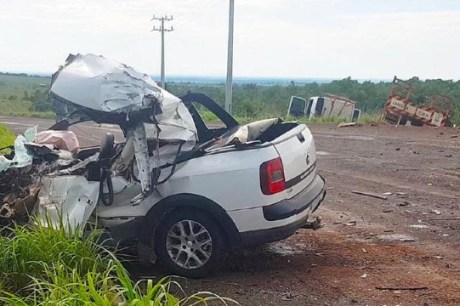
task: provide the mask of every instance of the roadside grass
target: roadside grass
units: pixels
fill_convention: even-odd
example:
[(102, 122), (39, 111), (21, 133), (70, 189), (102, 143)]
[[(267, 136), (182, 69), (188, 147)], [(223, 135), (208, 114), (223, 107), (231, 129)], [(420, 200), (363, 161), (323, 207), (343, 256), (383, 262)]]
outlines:
[(238, 303), (230, 299), (222, 298), (208, 292), (200, 292), (191, 296), (186, 296), (178, 282), (171, 278), (164, 278), (158, 281), (146, 280), (135, 283), (131, 280), (128, 272), (114, 254), (98, 244), (100, 233), (96, 231), (87, 234), (79, 229), (73, 231), (62, 226), (57, 227), (49, 226), (42, 221), (36, 220), (31, 226), (15, 226), (10, 229), (3, 229), (0, 239), (0, 305), (140, 305), (205, 305), (212, 300), (225, 305)]
[[(13, 145), (15, 140), (15, 136), (14, 132), (9, 129), (4, 125), (0, 123), (0, 149), (3, 148)], [(0, 155), (9, 153), (9, 149), (3, 149), (5, 150), (0, 150)]]
[(20, 112), (14, 111), (10, 111), (8, 112), (0, 112), (0, 114), (9, 116), (20, 117), (35, 118), (50, 119), (54, 119), (56, 115), (55, 114), (55, 113), (50, 111), (46, 112), (38, 112), (28, 111)]
[[(308, 124), (310, 123), (315, 124), (338, 124), (342, 122), (351, 122), (348, 118), (336, 116), (324, 117), (316, 117), (309, 119), (305, 117), (295, 117), (287, 116), (281, 119), (285, 120), (283, 121), (291, 122), (295, 121), (296, 122)], [(366, 125), (372, 125), (379, 124), (380, 120), (380, 114), (374, 113), (368, 113), (370, 114), (365, 113), (360, 116), (358, 123)], [(245, 124), (259, 120), (267, 118), (274, 117), (275, 116), (266, 115), (268, 116), (247, 117), (235, 116), (235, 119), (241, 124)]]
[(28, 227), (16, 225), (11, 229), (4, 228), (0, 240), (0, 247), (1, 251), (0, 258), (1, 288), (9, 292), (23, 294), (28, 294), (35, 279), (44, 280), (46, 269), (53, 267), (57, 263), (74, 269), (79, 273), (84, 274), (93, 271), (103, 271), (109, 262), (104, 250), (96, 244), (98, 236), (97, 231), (80, 240), (82, 232), (78, 229), (72, 233), (68, 233), (63, 227), (57, 229), (51, 226), (49, 227), (37, 220), (35, 224)]
[[(328, 116), (324, 117), (320, 116), (322, 117), (314, 117), (310, 119), (299, 117), (301, 118), (297, 118), (298, 123), (299, 122), (306, 123), (325, 124), (337, 124), (343, 122), (347, 122), (351, 120), (346, 119), (348, 118), (337, 116)], [(290, 119), (296, 120), (296, 119), (292, 117), (287, 117)]]
[(381, 114), (379, 113), (362, 113), (358, 121), (360, 123), (366, 125), (376, 125), (380, 124), (380, 118)]
[(200, 115), (204, 122), (215, 122), (219, 120), (219, 119), (215, 114), (210, 111), (206, 110), (199, 110)]

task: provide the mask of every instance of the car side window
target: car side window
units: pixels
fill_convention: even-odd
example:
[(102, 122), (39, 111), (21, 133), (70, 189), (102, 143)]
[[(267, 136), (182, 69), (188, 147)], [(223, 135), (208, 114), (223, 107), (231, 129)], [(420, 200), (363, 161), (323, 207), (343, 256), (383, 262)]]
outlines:
[(223, 121), (207, 108), (205, 106), (195, 102), (192, 103), (208, 129), (213, 129), (225, 127), (225, 125)]

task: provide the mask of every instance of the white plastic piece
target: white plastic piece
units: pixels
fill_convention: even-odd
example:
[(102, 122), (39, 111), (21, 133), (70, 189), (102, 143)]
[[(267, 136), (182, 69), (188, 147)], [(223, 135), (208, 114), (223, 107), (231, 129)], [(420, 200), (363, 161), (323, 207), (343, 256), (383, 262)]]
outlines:
[(29, 142), (34, 142), (37, 132), (38, 126), (33, 126), (33, 127), (26, 129), (25, 133), (24, 131), (24, 136), (28, 143)]
[(0, 157), (0, 172), (2, 172), (8, 169), (9, 167), (10, 169), (11, 161), (12, 160), (9, 160), (3, 156), (1, 154)]
[(18, 135), (15, 140), (14, 145), (14, 149), (15, 155), (13, 159), (9, 160), (3, 156), (0, 156), (0, 172), (4, 171), (11, 167), (22, 168), (32, 164), (33, 156), (29, 154), (26, 147), (25, 148), (25, 143), (32, 142), (35, 140), (35, 136), (37, 132), (37, 126), (29, 128), (24, 132), (24, 136), (22, 135)]

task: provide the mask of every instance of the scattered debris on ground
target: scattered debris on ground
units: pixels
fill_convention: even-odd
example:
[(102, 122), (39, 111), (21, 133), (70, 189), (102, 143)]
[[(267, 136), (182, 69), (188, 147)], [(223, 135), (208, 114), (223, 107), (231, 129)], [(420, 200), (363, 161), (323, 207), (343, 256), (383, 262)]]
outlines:
[(346, 127), (359, 126), (356, 122), (342, 122), (338, 124), (337, 127), (340, 128)]
[(428, 287), (424, 286), (420, 286), (422, 287), (375, 287), (375, 289), (380, 290), (401, 291), (407, 291), (424, 290), (428, 290)]
[(375, 193), (359, 191), (354, 190), (351, 192), (355, 194), (367, 196), (384, 200), (387, 200), (388, 198), (388, 197), (384, 195), (380, 195)]

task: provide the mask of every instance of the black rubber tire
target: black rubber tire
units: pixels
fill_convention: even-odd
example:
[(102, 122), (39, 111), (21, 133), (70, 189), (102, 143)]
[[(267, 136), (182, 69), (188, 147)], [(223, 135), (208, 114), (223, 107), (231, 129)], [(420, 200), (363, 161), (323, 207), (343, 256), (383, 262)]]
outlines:
[[(202, 211), (186, 210), (180, 208), (168, 215), (161, 221), (159, 227), (157, 228), (155, 240), (155, 249), (160, 263), (170, 272), (177, 275), (189, 278), (203, 278), (213, 273), (221, 265), (225, 258), (227, 251), (225, 237), (223, 231), (210, 215)], [(193, 269), (188, 269), (178, 266), (170, 257), (166, 248), (166, 240), (167, 234), (172, 226), (182, 220), (191, 220), (200, 223), (210, 234), (212, 241), (212, 251), (211, 256), (207, 262), (202, 267)]]

